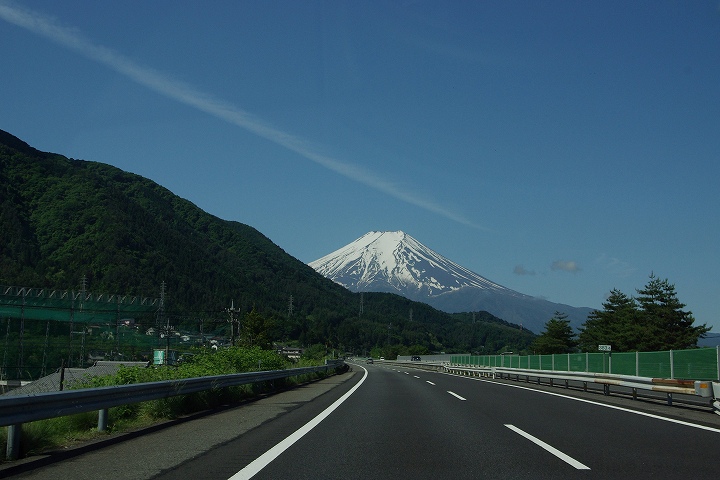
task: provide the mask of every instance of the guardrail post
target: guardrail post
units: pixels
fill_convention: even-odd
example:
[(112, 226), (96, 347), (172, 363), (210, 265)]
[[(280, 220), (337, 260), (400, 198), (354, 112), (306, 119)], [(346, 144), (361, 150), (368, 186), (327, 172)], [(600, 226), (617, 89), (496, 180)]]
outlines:
[(667, 393), (667, 402), (668, 406), (672, 406), (672, 401), (673, 403), (672, 397), (672, 393)]
[(7, 435), (6, 458), (8, 460), (17, 460), (19, 457), (20, 444), (21, 428), (21, 424), (17, 424), (15, 425), (11, 425), (7, 427)]
[(98, 423), (97, 430), (100, 432), (104, 432), (107, 430), (108, 418), (108, 409), (102, 409), (98, 411)]

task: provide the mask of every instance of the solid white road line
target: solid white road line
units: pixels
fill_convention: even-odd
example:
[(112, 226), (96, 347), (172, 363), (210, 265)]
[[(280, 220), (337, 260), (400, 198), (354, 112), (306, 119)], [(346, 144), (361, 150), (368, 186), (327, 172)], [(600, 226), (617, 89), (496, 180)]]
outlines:
[(346, 393), (313, 419), (290, 435), (249, 464), (230, 478), (229, 480), (243, 480), (251, 478), (276, 458), (282, 453), (315, 427), (356, 391), (368, 376), (368, 372), (365, 368), (361, 366), (365, 372), (363, 378), (353, 387)]
[(577, 469), (582, 470), (590, 470), (590, 468), (578, 461), (553, 447), (537, 438), (510, 424), (505, 424), (505, 426), (536, 444), (572, 466)]
[(459, 395), (451, 391), (448, 391), (446, 392), (457, 398), (460, 400), (465, 401), (466, 399)]
[(442, 374), (479, 382), (488, 383), (501, 386), (520, 389), (546, 395), (554, 396), (602, 407), (642, 416), (686, 426), (713, 432), (720, 433), (720, 428), (698, 424), (654, 414), (619, 406), (599, 402), (587, 399), (575, 397), (559, 393), (541, 390), (520, 385), (508, 384), (486, 379), (470, 377), (462, 377), (447, 373)]

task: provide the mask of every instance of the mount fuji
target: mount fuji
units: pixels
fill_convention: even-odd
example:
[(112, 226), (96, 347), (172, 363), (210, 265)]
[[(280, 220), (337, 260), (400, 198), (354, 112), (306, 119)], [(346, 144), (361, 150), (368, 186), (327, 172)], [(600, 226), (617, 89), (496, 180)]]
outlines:
[(319, 273), (354, 292), (386, 292), (398, 294), (412, 300), (426, 303), (440, 310), (450, 313), (477, 311), (486, 311), (509, 322), (519, 324), (536, 333), (540, 333), (549, 319), (557, 312), (565, 313), (573, 326), (578, 327), (584, 322), (592, 309), (555, 303), (520, 293), (491, 281), (467, 269), (437, 253), (402, 231), (388, 232), (372, 231), (347, 245), (308, 264)]

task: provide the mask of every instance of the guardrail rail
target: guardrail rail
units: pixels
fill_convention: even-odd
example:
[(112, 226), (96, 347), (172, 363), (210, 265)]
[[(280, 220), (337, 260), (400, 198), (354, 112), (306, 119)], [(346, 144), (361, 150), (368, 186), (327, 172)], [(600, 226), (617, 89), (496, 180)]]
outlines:
[(324, 365), (283, 370), (262, 371), (162, 381), (84, 389), (68, 390), (46, 393), (0, 397), (0, 427), (8, 426), (6, 458), (12, 460), (18, 458), (21, 427), (23, 423), (98, 410), (98, 431), (105, 431), (107, 427), (108, 409), (116, 406), (161, 399), (203, 391), (262, 382), (320, 372), (327, 372), (345, 365), (344, 360), (328, 360)]
[(715, 412), (720, 414), (720, 383), (708, 380), (672, 379), (601, 373), (528, 369), (493, 367), (486, 367), (451, 365), (445, 365), (446, 372), (460, 375), (483, 376), (504, 379), (514, 379), (519, 381), (522, 376), (528, 383), (532, 377), (539, 383), (541, 379), (548, 379), (553, 387), (555, 379), (564, 382), (566, 389), (570, 381), (581, 382), (586, 392), (588, 383), (592, 383), (602, 385), (604, 395), (610, 395), (610, 386), (619, 386), (631, 389), (633, 399), (637, 399), (637, 390), (643, 390), (666, 393), (666, 399), (668, 406), (673, 404), (673, 394), (680, 394), (691, 395), (708, 399), (708, 406), (712, 406)]

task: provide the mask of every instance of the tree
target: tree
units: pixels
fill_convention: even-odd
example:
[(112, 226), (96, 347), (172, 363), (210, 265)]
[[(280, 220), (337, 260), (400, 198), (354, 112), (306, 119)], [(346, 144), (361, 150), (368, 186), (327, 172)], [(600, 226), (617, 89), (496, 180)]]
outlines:
[(575, 339), (575, 335), (566, 314), (556, 311), (554, 317), (549, 320), (545, 326), (545, 331), (540, 334), (532, 343), (531, 348), (535, 353), (540, 354), (571, 353), (575, 348), (577, 343)]
[(578, 339), (581, 350), (586, 351), (597, 351), (597, 346), (603, 344), (610, 344), (614, 351), (632, 351), (637, 350), (644, 336), (639, 321), (639, 309), (636, 301), (617, 289), (613, 289), (603, 306), (603, 310), (596, 310), (590, 313), (586, 321), (580, 329)]
[(245, 314), (240, 333), (240, 343), (245, 346), (258, 346), (264, 349), (270, 349), (273, 343), (269, 337), (269, 333), (273, 326), (272, 320), (265, 318), (261, 315), (253, 308), (251, 311)]
[(696, 346), (699, 339), (711, 329), (705, 324), (693, 327), (694, 319), (691, 312), (682, 310), (686, 305), (680, 302), (677, 298), (675, 286), (666, 279), (660, 280), (651, 273), (649, 281), (644, 288), (637, 290), (638, 295), (637, 300), (640, 307), (640, 322), (645, 332), (645, 342), (641, 342), (642, 349), (651, 351), (690, 348)]

